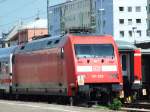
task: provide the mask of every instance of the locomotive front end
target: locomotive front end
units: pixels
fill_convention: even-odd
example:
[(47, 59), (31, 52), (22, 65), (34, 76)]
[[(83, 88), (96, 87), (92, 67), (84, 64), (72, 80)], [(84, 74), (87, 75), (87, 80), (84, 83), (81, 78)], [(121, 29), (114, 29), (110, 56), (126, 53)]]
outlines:
[[(108, 99), (110, 100), (109, 96), (116, 96), (115, 93), (119, 93), (122, 89), (122, 78), (120, 70), (121, 70), (120, 63), (118, 57), (118, 53), (115, 45), (110, 37), (92, 37), (94, 38), (89, 37), (85, 37), (85, 41), (83, 43), (82, 40), (78, 43), (77, 42), (74, 44), (75, 56), (76, 73), (77, 79), (78, 91), (80, 95), (87, 96), (92, 100), (96, 100), (100, 98)], [(92, 39), (95, 39), (94, 42)], [(86, 40), (87, 38), (88, 42)]]

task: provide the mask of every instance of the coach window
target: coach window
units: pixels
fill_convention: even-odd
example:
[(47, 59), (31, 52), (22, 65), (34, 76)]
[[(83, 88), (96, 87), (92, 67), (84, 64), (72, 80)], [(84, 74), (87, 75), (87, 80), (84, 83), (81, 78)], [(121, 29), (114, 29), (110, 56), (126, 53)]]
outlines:
[(126, 64), (127, 66), (126, 61), (126, 55), (122, 55), (122, 70), (125, 71), (126, 71)]

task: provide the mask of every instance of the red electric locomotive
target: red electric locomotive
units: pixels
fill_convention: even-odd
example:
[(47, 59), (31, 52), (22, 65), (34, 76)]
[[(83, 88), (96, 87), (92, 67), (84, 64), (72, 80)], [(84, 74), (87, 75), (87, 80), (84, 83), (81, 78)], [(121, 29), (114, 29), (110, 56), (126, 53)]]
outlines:
[(123, 84), (122, 77), (121, 66), (117, 47), (112, 37), (110, 36), (105, 36), (74, 34), (67, 34), (69, 35), (54, 37), (50, 37), (33, 41), (21, 46), (16, 49), (14, 54), (12, 58), (12, 85), (10, 85), (11, 90), (13, 94), (25, 94), (48, 95), (63, 96), (70, 97), (72, 102), (72, 98), (81, 96), (83, 100), (84, 99), (96, 100), (99, 98), (104, 98), (108, 101), (110, 97), (119, 93), (122, 89)]

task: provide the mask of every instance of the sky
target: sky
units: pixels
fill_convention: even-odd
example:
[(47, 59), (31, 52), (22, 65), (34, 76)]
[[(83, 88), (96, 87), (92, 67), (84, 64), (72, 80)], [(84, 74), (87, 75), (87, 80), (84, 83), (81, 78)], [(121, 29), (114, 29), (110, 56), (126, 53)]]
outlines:
[[(45, 18), (46, 20), (47, 16), (47, 0), (0, 0), (0, 37), (2, 32), (3, 32), (7, 33), (13, 26), (17, 24), (17, 23), (23, 21), (21, 22), (26, 23), (34, 20), (37, 16), (38, 14), (40, 18)], [(52, 5), (58, 4), (65, 1), (66, 0), (49, 0), (49, 4)]]

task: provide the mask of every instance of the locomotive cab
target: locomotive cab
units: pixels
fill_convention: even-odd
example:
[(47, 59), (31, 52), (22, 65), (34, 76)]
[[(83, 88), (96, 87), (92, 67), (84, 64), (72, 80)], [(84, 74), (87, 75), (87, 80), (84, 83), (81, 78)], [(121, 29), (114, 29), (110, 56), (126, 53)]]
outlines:
[[(78, 76), (78, 77), (85, 80), (82, 82), (89, 83), (93, 83), (93, 82), (97, 83), (101, 82), (102, 83), (109, 83), (110, 81), (116, 83), (114, 82), (118, 82), (117, 69), (117, 64), (115, 59), (114, 48), (111, 44), (75, 44), (75, 49), (77, 69), (77, 74), (82, 74)], [(109, 75), (111, 71), (111, 75), (109, 77)], [(107, 80), (104, 79), (107, 77)], [(112, 79), (110, 78), (111, 76), (112, 78)], [(79, 80), (78, 83), (80, 82)], [(82, 76), (83, 78), (81, 78)]]

